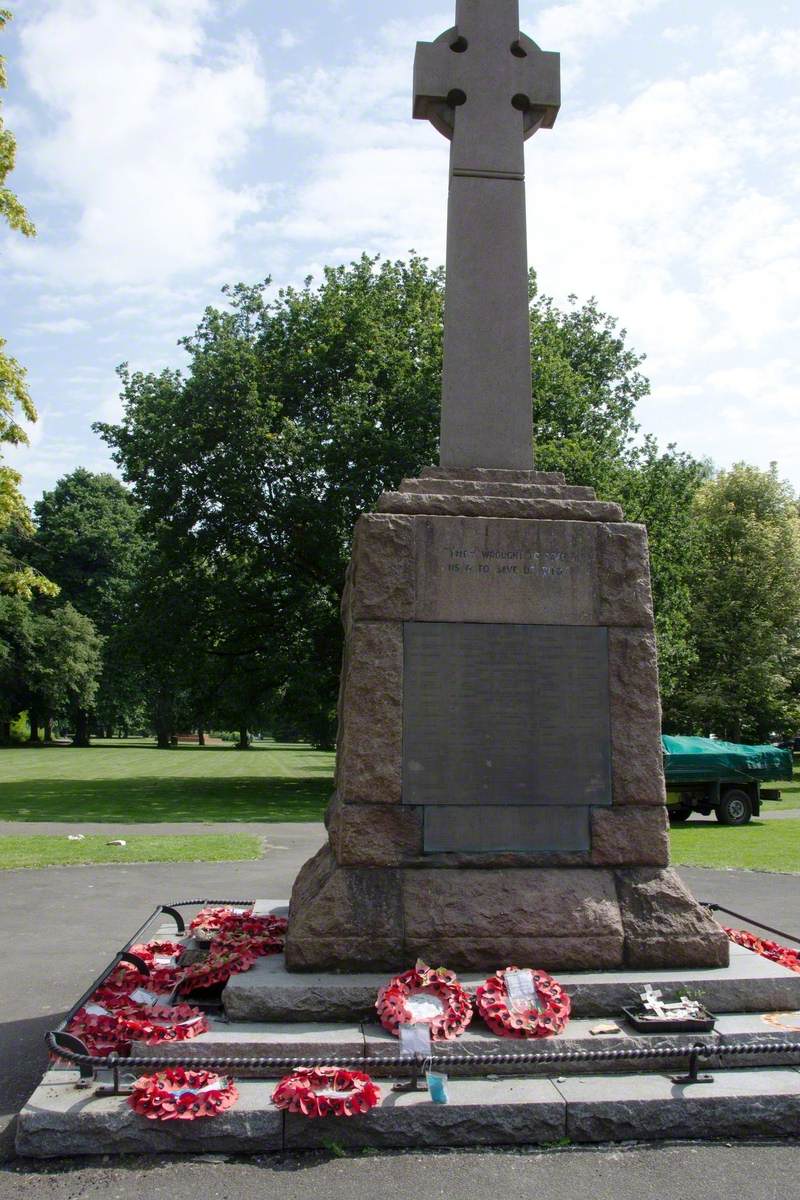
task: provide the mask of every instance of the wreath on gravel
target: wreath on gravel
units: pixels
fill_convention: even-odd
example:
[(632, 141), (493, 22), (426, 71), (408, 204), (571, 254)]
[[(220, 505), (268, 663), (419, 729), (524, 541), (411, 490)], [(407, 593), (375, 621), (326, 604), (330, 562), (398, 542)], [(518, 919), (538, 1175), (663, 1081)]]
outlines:
[(406, 1024), (429, 1024), (432, 1041), (453, 1040), (463, 1033), (472, 1019), (472, 1004), (469, 996), (453, 972), (443, 968), (434, 969), (419, 961), (415, 968), (395, 977), (379, 991), (375, 1006), (382, 1025), (391, 1034), (399, 1037), (399, 1026)]
[(300, 1068), (282, 1079), (272, 1094), (272, 1101), (279, 1109), (313, 1118), (330, 1116), (335, 1117), (349, 1117), (367, 1112), (380, 1102), (380, 1091), (368, 1074), (335, 1067)]
[(795, 972), (800, 973), (800, 951), (793, 948), (784, 947), (773, 941), (761, 938), (751, 932), (723, 927), (726, 934), (731, 941), (752, 951)]
[(501, 1037), (520, 1038), (542, 1038), (552, 1036), (563, 1031), (567, 1024), (571, 1013), (571, 1000), (560, 984), (542, 970), (531, 971), (537, 1002), (512, 1001), (509, 997), (506, 973), (519, 970), (512, 966), (498, 971), (476, 989), (476, 1005), (479, 1013), (490, 1030)]
[(134, 1084), (128, 1103), (135, 1112), (151, 1120), (191, 1120), (216, 1116), (232, 1107), (238, 1098), (238, 1092), (232, 1080), (208, 1071), (174, 1067), (154, 1074), (140, 1077)]

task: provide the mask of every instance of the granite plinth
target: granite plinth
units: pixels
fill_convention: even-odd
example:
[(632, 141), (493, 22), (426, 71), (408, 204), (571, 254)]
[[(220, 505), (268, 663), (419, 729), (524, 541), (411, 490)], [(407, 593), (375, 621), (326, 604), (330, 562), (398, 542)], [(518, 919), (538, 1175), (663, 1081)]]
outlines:
[(518, 470), (436, 467), (403, 484), (358, 521), (342, 609), (346, 637), (340, 696), (335, 796), (328, 813), (329, 844), (300, 871), (293, 891), (285, 953), (290, 971), (400, 970), (418, 957), (461, 970), (496, 969), (499, 963), (530, 962), (555, 971), (649, 967), (718, 967), (728, 962), (726, 936), (671, 872), (660, 732), (661, 713), (646, 530), (623, 520), (619, 507), (595, 500), (591, 489), (569, 489), (561, 476)]

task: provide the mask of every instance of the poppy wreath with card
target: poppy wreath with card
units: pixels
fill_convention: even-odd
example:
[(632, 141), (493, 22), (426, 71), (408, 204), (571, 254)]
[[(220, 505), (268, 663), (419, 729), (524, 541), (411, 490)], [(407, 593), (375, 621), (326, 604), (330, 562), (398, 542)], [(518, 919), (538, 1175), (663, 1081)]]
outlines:
[(208, 1019), (199, 1009), (186, 1004), (174, 1006), (138, 1004), (130, 1001), (113, 1009), (107, 1009), (104, 996), (98, 990), (87, 1003), (107, 1011), (92, 1013), (85, 1007), (78, 1011), (68, 1025), (67, 1031), (82, 1040), (91, 1056), (100, 1057), (115, 1052), (126, 1056), (130, 1051), (132, 1042), (137, 1041), (152, 1045), (188, 1040), (208, 1030)]
[(280, 1109), (312, 1118), (323, 1117), (350, 1117), (367, 1112), (380, 1102), (380, 1091), (368, 1074), (336, 1067), (300, 1068), (282, 1079), (272, 1094), (272, 1101)]
[(238, 1092), (232, 1080), (204, 1070), (194, 1070), (181, 1067), (173, 1067), (152, 1075), (140, 1077), (134, 1084), (128, 1103), (135, 1112), (151, 1120), (192, 1120), (216, 1116), (232, 1107), (238, 1098)]
[(512, 1003), (509, 997), (505, 973), (517, 971), (517, 967), (509, 967), (498, 971), (476, 989), (476, 1005), (479, 1013), (491, 1031), (500, 1036), (516, 1038), (540, 1038), (552, 1036), (563, 1031), (567, 1024), (571, 1013), (571, 1000), (562, 987), (548, 974), (541, 970), (533, 970), (531, 974), (536, 995), (536, 1003), (526, 1004), (523, 1000)]
[(382, 1026), (395, 1036), (399, 1036), (399, 1025), (425, 1023), (429, 1026), (432, 1041), (453, 1040), (465, 1031), (472, 1018), (472, 1006), (470, 997), (458, 980), (455, 973), (444, 968), (434, 969), (419, 961), (414, 968), (396, 977), (379, 990), (376, 1007)]
[(800, 973), (800, 951), (793, 948), (789, 948), (767, 939), (763, 939), (748, 931), (731, 929), (723, 927), (726, 934), (731, 941), (752, 951), (795, 972)]
[(207, 1016), (199, 1009), (188, 1004), (180, 1004), (175, 1006), (155, 1005), (142, 1007), (135, 1015), (126, 1015), (119, 1018), (122, 1035), (127, 1042), (142, 1042), (149, 1045), (187, 1041), (209, 1030)]

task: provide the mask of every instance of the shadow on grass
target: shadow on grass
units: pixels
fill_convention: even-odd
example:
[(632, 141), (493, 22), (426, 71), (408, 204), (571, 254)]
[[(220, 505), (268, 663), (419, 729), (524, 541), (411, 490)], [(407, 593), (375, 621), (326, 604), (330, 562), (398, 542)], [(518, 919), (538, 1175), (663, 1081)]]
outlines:
[(773, 822), (768, 822), (754, 818), (744, 826), (727, 826), (718, 821), (714, 817), (702, 818), (696, 819), (692, 818), (685, 822), (671, 825), (671, 829), (673, 833), (685, 830), (711, 830), (726, 831), (732, 833), (740, 833), (750, 829), (772, 826)]
[(145, 777), (104, 780), (37, 779), (5, 783), (0, 790), (0, 820), (25, 822), (42, 821), (126, 822), (225, 821), (266, 821), (299, 822), (321, 820), (333, 787), (332, 777), (285, 779), (250, 777), (227, 779), (164, 779)]
[(296, 753), (306, 755), (317, 752), (310, 744), (298, 743), (254, 743), (243, 752), (235, 743), (201, 746), (183, 743), (161, 748), (152, 740), (111, 740), (93, 739), (88, 747), (75, 747), (68, 743), (57, 741), (49, 744), (42, 742), (33, 744), (27, 743), (0, 746), (0, 756), (5, 752), (38, 751), (43, 753), (68, 752), (75, 750), (116, 751), (144, 750), (157, 751), (162, 755), (178, 753), (217, 753), (222, 752), (249, 753), (272, 753), (278, 750), (281, 754)]

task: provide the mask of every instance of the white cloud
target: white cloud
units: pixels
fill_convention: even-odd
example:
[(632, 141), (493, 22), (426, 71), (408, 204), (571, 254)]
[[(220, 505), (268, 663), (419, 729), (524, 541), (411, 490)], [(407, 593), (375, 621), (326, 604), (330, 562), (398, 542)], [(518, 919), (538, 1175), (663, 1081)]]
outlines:
[(661, 33), (661, 37), (668, 42), (674, 43), (680, 45), (685, 45), (696, 41), (701, 35), (701, 30), (699, 26), (694, 24), (685, 24), (678, 26), (673, 26), (663, 29)]
[(84, 319), (72, 317), (68, 317), (60, 320), (44, 321), (35, 323), (32, 328), (41, 332), (53, 334), (62, 334), (67, 335), (82, 332), (91, 328), (90, 323)]
[(600, 39), (615, 36), (633, 21), (663, 4), (667, 0), (571, 0), (571, 2), (553, 5), (531, 14), (530, 26), (533, 38), (542, 49), (560, 51), (564, 59), (577, 58), (587, 47)]
[(297, 33), (288, 28), (283, 28), (278, 35), (277, 43), (280, 49), (290, 50), (298, 46), (302, 40)]
[(164, 279), (218, 262), (242, 219), (259, 209), (261, 200), (257, 189), (226, 183), (226, 171), (238, 163), (267, 114), (267, 91), (255, 45), (246, 37), (233, 38), (221, 48), (210, 42), (203, 23), (214, 11), (208, 0), (48, 0), (42, 16), (21, 27), (22, 65), (29, 86), (49, 113), (43, 133), (27, 147), (27, 158), (75, 220), (72, 242), (50, 240), (45, 230), (38, 243), (10, 247), (14, 262), (49, 277), (54, 275), (77, 285)]

